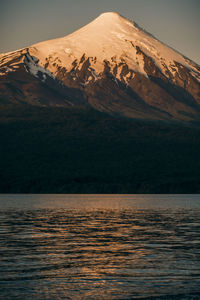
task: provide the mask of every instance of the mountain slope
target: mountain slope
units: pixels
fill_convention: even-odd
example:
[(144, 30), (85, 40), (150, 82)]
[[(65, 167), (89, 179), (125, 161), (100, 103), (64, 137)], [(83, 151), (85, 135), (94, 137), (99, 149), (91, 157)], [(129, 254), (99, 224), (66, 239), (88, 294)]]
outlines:
[(200, 162), (199, 158), (200, 148), (200, 128), (193, 128), (179, 124), (171, 124), (160, 121), (137, 120), (119, 117), (87, 108), (40, 107), (27, 105), (17, 105), (15, 106), (0, 107), (0, 134), (1, 138), (0, 153), (0, 193), (11, 193), (200, 193)]
[(92, 22), (79, 30), (65, 37), (36, 44), (28, 48), (5, 54), (0, 55), (0, 98), (2, 102), (29, 103), (33, 105), (58, 106), (91, 106), (97, 110), (118, 114), (134, 118), (165, 120), (188, 121), (200, 119), (200, 69), (198, 65), (162, 43), (134, 23), (116, 13), (111, 12), (102, 14)]

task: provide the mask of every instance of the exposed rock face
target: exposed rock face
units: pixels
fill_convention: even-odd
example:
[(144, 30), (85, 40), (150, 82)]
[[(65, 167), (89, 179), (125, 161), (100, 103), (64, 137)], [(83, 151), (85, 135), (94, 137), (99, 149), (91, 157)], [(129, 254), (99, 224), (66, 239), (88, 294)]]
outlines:
[(37, 44), (28, 48), (5, 54), (0, 55), (0, 101), (6, 103), (17, 103), (22, 102), (34, 105), (68, 106), (75, 105), (88, 105), (100, 110), (135, 118), (188, 121), (200, 119), (200, 70), (199, 66), (159, 41), (132, 22), (115, 13), (105, 13), (86, 26), (66, 37)]

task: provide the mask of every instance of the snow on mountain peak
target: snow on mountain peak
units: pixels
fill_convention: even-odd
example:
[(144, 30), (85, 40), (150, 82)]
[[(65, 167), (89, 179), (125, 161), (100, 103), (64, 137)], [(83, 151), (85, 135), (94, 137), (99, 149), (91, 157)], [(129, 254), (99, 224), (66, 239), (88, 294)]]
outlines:
[(119, 13), (111, 11), (109, 12), (105, 12), (101, 14), (100, 14), (98, 18), (102, 18), (106, 19), (110, 18), (108, 19), (115, 19), (121, 17), (122, 17)]
[(125, 22), (125, 23), (129, 20), (123, 17), (123, 16), (116, 12), (106, 12), (101, 14), (92, 22), (101, 23), (102, 21), (105, 25), (106, 22), (107, 24), (110, 23), (118, 23)]
[(105, 12), (99, 16), (90, 23), (80, 29), (65, 37), (43, 42), (32, 46), (30, 49), (32, 55), (38, 57), (41, 65), (45, 66), (48, 59), (48, 69), (55, 74), (58, 67), (63, 68), (70, 72), (73, 68), (73, 64), (76, 60), (80, 62), (83, 55), (91, 60), (91, 66), (98, 75), (104, 70), (105, 60), (109, 62), (112, 70), (112, 65), (118, 64), (125, 62), (130, 70), (147, 75), (144, 69), (144, 57), (140, 54), (143, 53), (152, 59), (160, 70), (166, 77), (169, 70), (173, 73), (176, 68), (175, 62), (180, 63), (195, 72), (190, 62), (177, 52), (159, 41), (138, 26), (133, 22), (127, 19), (115, 12)]
[[(38, 85), (51, 86), (62, 95), (67, 95), (67, 103), (81, 103), (86, 100), (93, 105), (101, 110), (110, 110), (121, 112), (121, 107), (126, 115), (132, 114), (129, 109), (134, 110), (134, 116), (138, 116), (139, 111), (144, 118), (146, 109), (144, 103), (156, 108), (155, 115), (157, 119), (158, 109), (161, 113), (161, 118), (166, 118), (164, 111), (170, 116), (185, 118), (190, 114), (194, 114), (200, 99), (199, 94), (200, 68), (193, 62), (163, 43), (141, 28), (135, 23), (114, 12), (105, 12), (87, 25), (67, 36), (39, 43), (27, 48), (6, 54), (0, 55), (0, 75), (3, 80), (10, 80), (11, 73), (22, 74), (28, 80), (32, 78), (26, 72), (32, 75), (38, 79)], [(16, 82), (17, 85), (24, 81), (24, 79)], [(138, 97), (142, 98), (141, 104)], [(120, 102), (123, 106), (117, 106)], [(113, 100), (114, 106), (110, 104)], [(7, 91), (7, 84), (4, 89)], [(61, 99), (61, 103), (66, 103)], [(180, 117), (182, 111), (184, 115)]]
[[(188, 68), (199, 81), (199, 73), (196, 65), (171, 48), (162, 43), (142, 29), (135, 23), (115, 12), (105, 12), (100, 15), (90, 23), (71, 34), (64, 37), (42, 42), (34, 45), (28, 48), (31, 56), (37, 58), (40, 66), (52, 72), (56, 77), (60, 69), (64, 68), (66, 72), (73, 73), (74, 68), (81, 70), (85, 61), (89, 60), (90, 70), (95, 76), (95, 80), (100, 77), (105, 68), (105, 62), (108, 62), (110, 71), (117, 79), (121, 80), (122, 67), (126, 65), (129, 71), (124, 79), (126, 83), (133, 77), (135, 73), (140, 73), (148, 77), (145, 67), (145, 57), (151, 60), (157, 67), (164, 76), (172, 78), (177, 73), (177, 68), (176, 62)], [(116, 72), (116, 65), (118, 71)]]

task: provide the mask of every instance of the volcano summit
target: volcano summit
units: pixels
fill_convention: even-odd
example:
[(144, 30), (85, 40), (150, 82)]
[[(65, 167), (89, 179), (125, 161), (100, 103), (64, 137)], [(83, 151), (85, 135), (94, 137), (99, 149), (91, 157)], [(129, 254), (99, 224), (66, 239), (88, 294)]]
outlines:
[(135, 23), (114, 12), (110, 12), (102, 14), (93, 21), (79, 30), (65, 37), (39, 43), (20, 50), (0, 55), (0, 99), (5, 103), (26, 103), (39, 106), (88, 106), (100, 111), (104, 111), (109, 113), (133, 118), (151, 120), (186, 121), (199, 120), (200, 116), (200, 67), (195, 63), (161, 42), (141, 28)]

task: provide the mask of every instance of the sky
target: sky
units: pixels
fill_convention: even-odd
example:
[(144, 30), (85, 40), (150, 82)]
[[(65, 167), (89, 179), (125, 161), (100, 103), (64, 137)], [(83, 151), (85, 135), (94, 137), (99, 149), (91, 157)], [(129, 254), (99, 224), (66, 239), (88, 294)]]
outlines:
[(199, 15), (200, 7), (200, 0), (33, 0), (0, 0), (0, 53), (16, 50), (33, 44), (38, 42), (68, 35), (74, 31), (87, 24), (104, 12), (111, 11), (115, 11), (137, 23), (160, 40), (196, 62), (200, 65), (200, 35), (199, 37), (200, 21)]

